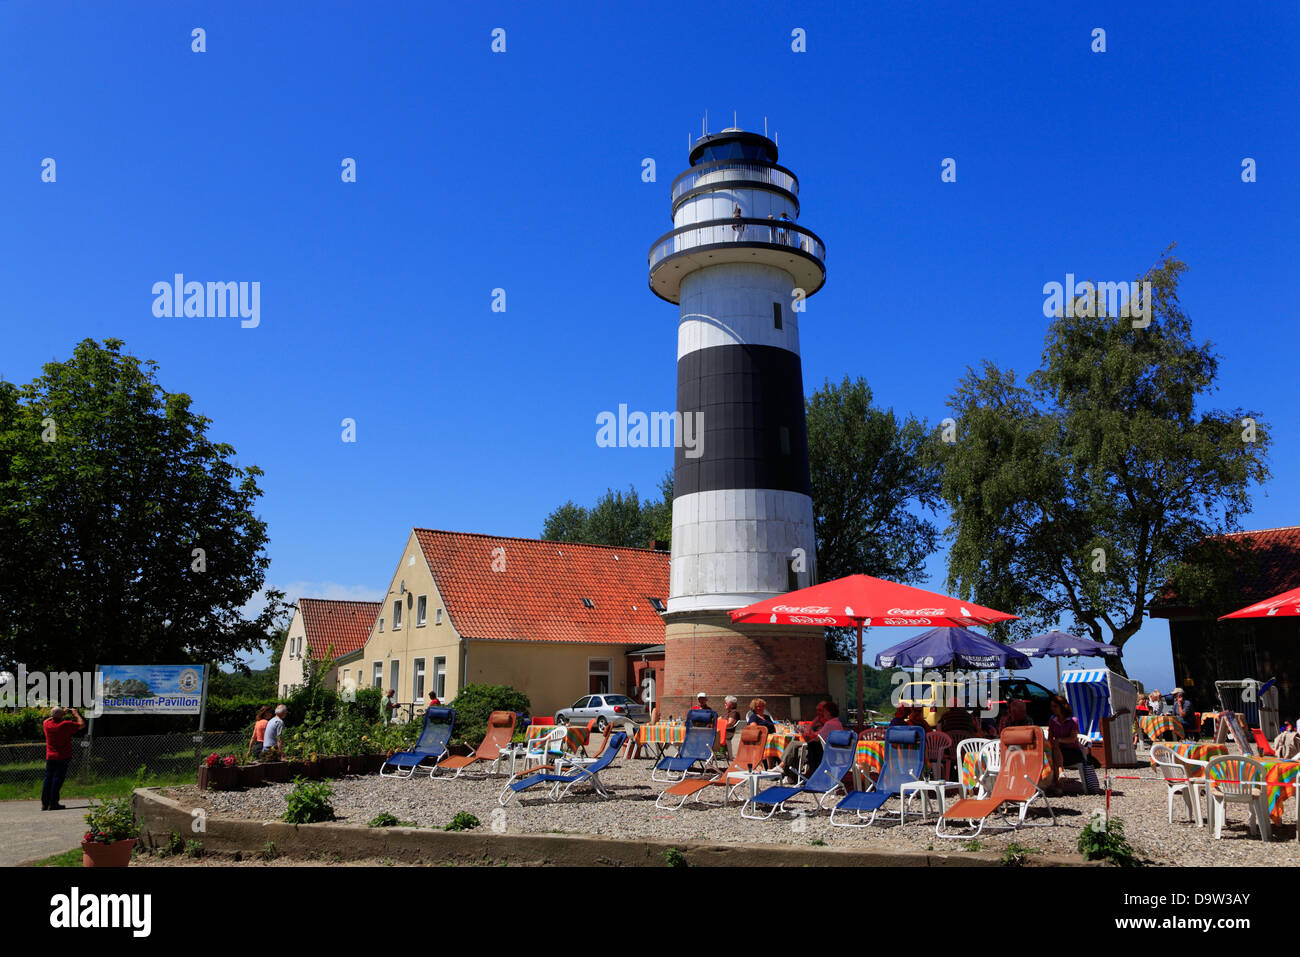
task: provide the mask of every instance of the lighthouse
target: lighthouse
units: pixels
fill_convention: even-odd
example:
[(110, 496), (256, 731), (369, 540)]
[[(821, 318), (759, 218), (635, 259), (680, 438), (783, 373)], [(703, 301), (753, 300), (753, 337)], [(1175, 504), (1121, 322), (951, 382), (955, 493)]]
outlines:
[(724, 694), (748, 697), (766, 697), (771, 713), (797, 718), (807, 715), (828, 690), (822, 629), (731, 624), (727, 611), (816, 582), (816, 559), (799, 340), (804, 304), (825, 282), (825, 247), (817, 235), (800, 223), (799, 183), (793, 172), (778, 164), (778, 145), (764, 135), (733, 128), (700, 137), (690, 146), (688, 167), (670, 186), (673, 229), (658, 239), (649, 252), (649, 286), (657, 296), (678, 306), (676, 410), (682, 422), (696, 423), (696, 446), (688, 456), (680, 445), (675, 451), (670, 584), (666, 615), (663, 713), (682, 714), (701, 690), (719, 707)]

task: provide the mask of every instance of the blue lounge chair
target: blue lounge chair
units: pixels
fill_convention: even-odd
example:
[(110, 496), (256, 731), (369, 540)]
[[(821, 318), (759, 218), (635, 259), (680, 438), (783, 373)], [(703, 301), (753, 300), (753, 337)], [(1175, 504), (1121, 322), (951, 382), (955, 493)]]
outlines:
[(652, 770), (652, 782), (679, 782), (689, 773), (715, 768), (715, 744), (717, 740), (717, 713), (710, 709), (692, 709), (687, 713), (684, 739), (676, 756), (660, 758)]
[[(842, 779), (852, 770), (856, 754), (857, 738), (853, 731), (840, 730), (830, 732), (825, 741), (822, 762), (806, 781), (796, 786), (776, 786), (768, 788), (747, 800), (741, 810), (742, 817), (753, 820), (766, 820), (779, 810), (784, 811), (786, 802), (801, 794), (818, 795), (816, 809), (821, 809), (826, 796), (843, 789)], [(767, 814), (752, 813), (750, 807), (762, 805), (770, 807)]]
[[(845, 827), (864, 827), (873, 824), (878, 812), (891, 797), (901, 797), (901, 788), (904, 783), (920, 780), (926, 757), (925, 730), (919, 727), (901, 725), (888, 728), (886, 733), (884, 754), (880, 773), (874, 785), (869, 790), (849, 792), (831, 812), (831, 825)], [(855, 812), (857, 821), (836, 821), (836, 812)], [(869, 810), (871, 816), (863, 824), (862, 819)], [(900, 806), (900, 822), (903, 810)]]
[[(381, 776), (410, 778), (417, 770), (431, 775), (437, 763), (447, 754), (454, 724), (454, 709), (447, 707), (431, 707), (426, 710), (420, 737), (410, 750), (393, 754), (380, 769)], [(433, 762), (426, 766), (424, 762)]]
[(549, 784), (549, 797), (556, 802), (561, 801), (576, 784), (589, 783), (600, 797), (611, 797), (610, 793), (600, 782), (599, 773), (610, 765), (618, 754), (627, 736), (625, 732), (619, 731), (610, 735), (601, 753), (591, 764), (576, 766), (572, 771), (560, 774), (555, 773), (552, 765), (546, 765), (512, 777), (499, 795), (499, 804), (504, 807), (518, 793), (542, 784)]

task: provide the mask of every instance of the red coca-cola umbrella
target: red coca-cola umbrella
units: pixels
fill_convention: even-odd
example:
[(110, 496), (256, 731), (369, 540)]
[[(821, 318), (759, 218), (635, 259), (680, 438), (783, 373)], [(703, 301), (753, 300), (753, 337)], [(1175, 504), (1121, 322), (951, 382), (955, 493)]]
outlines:
[(1284, 617), (1291, 617), (1300, 616), (1300, 588), (1295, 588), (1221, 617), (1219, 620), (1245, 618)]
[(863, 625), (931, 627), (938, 626), (958, 627), (983, 626), (1018, 618), (1013, 615), (922, 589), (865, 575), (859, 573), (784, 594), (729, 612), (733, 623), (785, 624), (856, 627), (858, 664), (858, 732), (863, 728)]

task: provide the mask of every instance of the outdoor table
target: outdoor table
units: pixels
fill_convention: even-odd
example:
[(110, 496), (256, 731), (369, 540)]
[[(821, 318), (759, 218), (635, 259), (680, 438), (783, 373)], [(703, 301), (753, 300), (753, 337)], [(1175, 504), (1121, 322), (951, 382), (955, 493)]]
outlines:
[(775, 780), (781, 777), (780, 772), (774, 771), (758, 770), (750, 771), (729, 771), (726, 776), (728, 782), (734, 780), (738, 782), (735, 786), (727, 789), (724, 799), (724, 805), (729, 799), (732, 791), (744, 783), (749, 783), (749, 798), (753, 798), (757, 795), (760, 782), (766, 780)]
[[(1206, 763), (1214, 757), (1229, 754), (1227, 745), (1212, 742), (1180, 741), (1167, 744), (1174, 757), (1184, 764), (1188, 761)], [(1188, 777), (1200, 777), (1203, 773), (1203, 768), (1196, 764), (1187, 764), (1187, 771)], [(1151, 762), (1153, 767), (1157, 764), (1152, 757)]]
[(936, 797), (940, 816), (946, 811), (947, 792), (951, 789), (959, 791), (960, 785), (955, 782), (930, 780), (908, 781), (900, 785), (900, 824), (905, 822), (905, 816), (911, 801), (919, 794), (923, 805), (920, 814), (922, 822), (928, 820), (928, 797), (932, 794)]
[[(881, 769), (886, 742), (882, 740), (868, 740), (858, 739), (855, 757), (856, 763), (873, 776), (878, 775)], [(791, 741), (804, 741), (803, 736), (796, 733), (776, 732), (768, 735), (763, 755), (763, 761), (780, 760)]]
[[(642, 746), (656, 746), (655, 758), (661, 757), (669, 745), (681, 745), (685, 740), (686, 725), (682, 721), (650, 723), (638, 726), (634, 735), (629, 737), (626, 754), (629, 757), (636, 755)], [(725, 746), (726, 741), (725, 722), (719, 719), (719, 728), (715, 745), (719, 747)]]
[(1158, 741), (1164, 734), (1169, 734), (1176, 740), (1183, 740), (1186, 736), (1181, 722), (1175, 715), (1149, 715), (1139, 719), (1139, 726), (1145, 736), (1153, 741)]

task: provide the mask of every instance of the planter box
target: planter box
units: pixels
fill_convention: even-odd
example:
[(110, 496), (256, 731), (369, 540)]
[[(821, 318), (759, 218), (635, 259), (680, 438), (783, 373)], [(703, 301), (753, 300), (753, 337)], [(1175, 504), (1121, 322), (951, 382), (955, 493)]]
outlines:
[(290, 780), (300, 777), (310, 777), (309, 768), (309, 763), (301, 760), (294, 760), (287, 763), (289, 769), (288, 776)]
[(126, 839), (109, 844), (103, 844), (96, 842), (83, 842), (81, 846), (83, 853), (83, 867), (128, 867), (131, 857), (131, 851), (135, 844), (135, 839)]
[(340, 776), (344, 773), (346, 764), (346, 758), (338, 756), (327, 756), (319, 759), (319, 763), (321, 767), (321, 773), (323, 777), (331, 778)]
[(243, 765), (239, 770), (239, 785), (246, 788), (259, 786), (263, 784), (265, 777), (265, 765), (259, 764)]
[(200, 790), (208, 790), (210, 785), (210, 769), (205, 766), (201, 766), (198, 771), (197, 782), (197, 788)]
[(279, 761), (275, 762), (269, 762), (262, 765), (264, 773), (263, 780), (267, 783), (287, 783), (291, 778), (291, 766), (289, 762)]
[(387, 756), (382, 754), (375, 754), (371, 755), (367, 755), (367, 767), (368, 773), (378, 773), (387, 761)]
[(238, 766), (228, 767), (221, 764), (209, 769), (209, 787), (214, 790), (228, 791), (238, 789), (240, 781), (240, 770)]
[(370, 762), (370, 756), (361, 754), (349, 756), (346, 760), (347, 764), (346, 773), (353, 775), (363, 775), (368, 773)]

